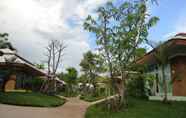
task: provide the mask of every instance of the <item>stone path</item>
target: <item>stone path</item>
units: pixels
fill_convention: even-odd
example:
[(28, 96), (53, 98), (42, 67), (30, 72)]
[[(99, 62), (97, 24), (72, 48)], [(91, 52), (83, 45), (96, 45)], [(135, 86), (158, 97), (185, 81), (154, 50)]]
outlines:
[[(66, 98), (67, 100), (67, 102), (62, 106), (54, 108), (44, 108), (30, 107), (26, 107), (16, 106), (0, 104), (0, 118), (84, 118), (85, 113), (87, 108), (91, 105), (99, 103), (105, 100), (107, 100), (106, 99), (100, 100), (96, 102), (91, 103), (80, 100), (78, 97), (74, 97), (76, 98)], [(112, 96), (107, 99), (109, 99), (113, 98), (115, 96)]]

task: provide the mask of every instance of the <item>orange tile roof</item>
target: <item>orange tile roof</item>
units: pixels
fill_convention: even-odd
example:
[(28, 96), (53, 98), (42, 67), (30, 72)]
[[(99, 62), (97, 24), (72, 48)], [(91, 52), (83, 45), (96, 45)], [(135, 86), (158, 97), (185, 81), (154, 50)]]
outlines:
[[(165, 42), (162, 44), (165, 45), (170, 44), (170, 46), (181, 45), (185, 45), (186, 47), (186, 33), (180, 33), (176, 34), (176, 35)], [(159, 46), (157, 47), (156, 48), (151, 50), (151, 51), (147, 53), (141, 58), (137, 60), (137, 63), (140, 64), (146, 64), (144, 63), (155, 61), (154, 54), (155, 51), (158, 47), (159, 49)]]

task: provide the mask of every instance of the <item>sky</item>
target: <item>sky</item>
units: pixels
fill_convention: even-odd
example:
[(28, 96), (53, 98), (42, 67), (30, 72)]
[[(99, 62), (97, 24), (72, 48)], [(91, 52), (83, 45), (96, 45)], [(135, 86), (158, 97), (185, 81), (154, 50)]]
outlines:
[[(88, 14), (95, 15), (94, 11), (109, 0), (0, 0), (0, 31), (1, 33), (5, 32), (9, 33), (9, 40), (18, 51), (20, 55), (34, 63), (41, 63), (46, 60), (44, 55), (46, 50), (45, 48), (48, 44), (51, 39), (63, 40), (67, 46), (63, 60), (62, 66), (60, 69), (64, 71), (66, 67), (74, 67), (78, 70), (80, 70), (79, 64), (81, 60), (84, 53), (89, 50), (94, 50), (95, 44), (95, 37), (89, 33), (83, 30), (82, 24), (84, 20)], [(154, 16), (159, 16), (160, 20), (156, 26), (151, 29), (149, 35), (148, 39), (155, 42), (164, 41), (179, 32), (186, 32), (186, 0), (159, 0), (159, 5), (151, 5), (149, 9), (149, 13)], [(118, 5), (122, 0), (115, 0)]]
[(151, 15), (156, 16), (160, 18), (160, 20), (155, 27), (153, 27), (150, 31), (149, 36), (149, 40), (152, 40), (156, 42), (168, 40), (171, 36), (173, 36), (178, 33), (182, 32), (186, 32), (186, 0), (159, 0), (159, 5), (155, 5), (151, 6), (150, 11)]

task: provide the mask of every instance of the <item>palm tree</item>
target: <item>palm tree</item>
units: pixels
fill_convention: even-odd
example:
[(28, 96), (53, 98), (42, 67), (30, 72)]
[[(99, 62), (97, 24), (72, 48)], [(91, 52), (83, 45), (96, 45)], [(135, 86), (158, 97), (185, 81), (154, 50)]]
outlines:
[(103, 63), (104, 63), (100, 56), (100, 55), (92, 53), (94, 52), (89, 51), (87, 52), (83, 55), (83, 59), (81, 61), (79, 65), (81, 66), (81, 69), (87, 77), (87, 78), (91, 79), (88, 81), (92, 84), (94, 84), (96, 77), (98, 77), (99, 74), (103, 72), (105, 72), (105, 67), (104, 69)]
[(72, 95), (76, 93), (75, 92), (74, 86), (76, 83), (76, 81), (78, 77), (78, 72), (74, 67), (70, 67), (65, 70), (67, 71), (66, 75), (67, 79), (66, 77), (68, 85), (67, 91), (68, 89), (68, 95), (70, 96), (74, 96)]

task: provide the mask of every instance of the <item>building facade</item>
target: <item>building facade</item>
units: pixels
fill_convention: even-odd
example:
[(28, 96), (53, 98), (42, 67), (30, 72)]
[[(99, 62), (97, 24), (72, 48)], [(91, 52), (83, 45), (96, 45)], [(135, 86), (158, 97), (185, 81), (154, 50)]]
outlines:
[(43, 76), (47, 76), (47, 74), (41, 70), (37, 68), (30, 62), (17, 54), (17, 51), (8, 49), (0, 49), (0, 90), (3, 91), (7, 91), (17, 89), (26, 89), (28, 86), (29, 80), (33, 79), (35, 77)]
[[(186, 34), (184, 33), (179, 33), (162, 44), (160, 45), (166, 45), (167, 49), (168, 50), (166, 56), (167, 54), (168, 59), (166, 63), (166, 65), (164, 69), (165, 73), (165, 77), (167, 85), (168, 95), (169, 96), (186, 96)], [(156, 54), (156, 50), (161, 47), (157, 46), (159, 47), (157, 47), (145, 55), (137, 61), (137, 63), (146, 65), (147, 67), (147, 74), (151, 74), (153, 75), (155, 79), (153, 79), (153, 84), (154, 85), (150, 86), (151, 95), (154, 96), (162, 96), (163, 94), (163, 80), (161, 64), (158, 61), (155, 54)]]

